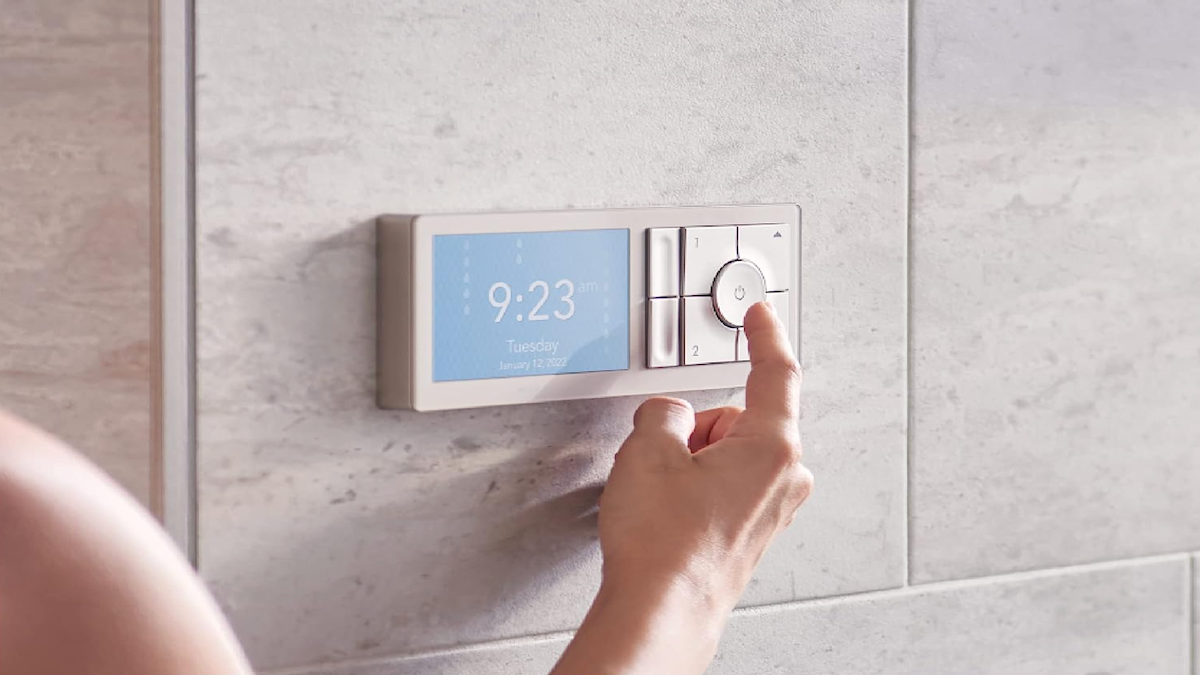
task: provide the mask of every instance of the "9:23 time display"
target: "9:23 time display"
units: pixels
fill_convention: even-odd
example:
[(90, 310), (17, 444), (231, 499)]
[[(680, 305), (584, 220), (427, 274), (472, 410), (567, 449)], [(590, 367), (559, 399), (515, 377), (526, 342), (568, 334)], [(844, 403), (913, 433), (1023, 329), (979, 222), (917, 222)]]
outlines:
[(433, 345), (433, 381), (469, 380), (621, 370), (629, 368), (629, 231), (625, 229), (583, 230), (433, 235), (434, 316)]

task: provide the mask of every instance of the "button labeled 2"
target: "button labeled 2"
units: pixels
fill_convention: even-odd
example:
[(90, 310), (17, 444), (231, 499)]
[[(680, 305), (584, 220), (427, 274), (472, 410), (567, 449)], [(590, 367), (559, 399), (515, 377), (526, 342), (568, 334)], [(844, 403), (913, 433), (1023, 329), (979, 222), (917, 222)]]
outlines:
[(693, 365), (730, 362), (736, 360), (736, 349), (737, 331), (726, 326), (715, 314), (711, 297), (683, 297), (684, 365)]

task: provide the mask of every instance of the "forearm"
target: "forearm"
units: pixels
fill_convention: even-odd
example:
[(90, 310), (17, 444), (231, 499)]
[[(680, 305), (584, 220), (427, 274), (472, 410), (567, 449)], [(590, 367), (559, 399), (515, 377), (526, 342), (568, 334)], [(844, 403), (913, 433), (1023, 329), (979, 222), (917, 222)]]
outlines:
[(728, 599), (700, 590), (678, 579), (657, 581), (646, 578), (614, 579), (610, 577), (604, 581), (583, 623), (551, 674), (560, 675), (701, 675), (715, 653), (719, 636), (732, 602)]

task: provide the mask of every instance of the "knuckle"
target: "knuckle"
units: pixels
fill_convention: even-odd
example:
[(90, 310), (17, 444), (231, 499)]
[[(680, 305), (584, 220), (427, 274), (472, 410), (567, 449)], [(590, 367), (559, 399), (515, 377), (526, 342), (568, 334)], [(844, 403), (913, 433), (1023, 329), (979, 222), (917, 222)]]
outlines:
[(801, 382), (803, 375), (803, 371), (798, 361), (788, 353), (781, 360), (779, 367), (781, 372), (788, 378), (797, 382)]
[(645, 407), (664, 410), (677, 409), (691, 410), (691, 405), (687, 402), (679, 398), (663, 396), (656, 396), (646, 400), (642, 405)]
[(666, 414), (691, 413), (691, 407), (689, 403), (677, 398), (660, 396), (648, 399), (641, 404), (635, 413), (635, 422), (642, 418), (653, 415), (660, 416)]
[(802, 465), (798, 465), (792, 476), (790, 483), (791, 493), (797, 505), (802, 504), (811, 495), (815, 482), (815, 478), (811, 471), (806, 467)]
[(801, 463), (802, 455), (801, 446), (798, 440), (789, 437), (785, 435), (771, 443), (768, 450), (776, 478), (786, 479), (798, 468), (804, 469)]
[(797, 507), (805, 501), (811, 493), (815, 480), (813, 474), (802, 462), (802, 448), (798, 439), (781, 439), (771, 445), (769, 452), (773, 475), (777, 485)]

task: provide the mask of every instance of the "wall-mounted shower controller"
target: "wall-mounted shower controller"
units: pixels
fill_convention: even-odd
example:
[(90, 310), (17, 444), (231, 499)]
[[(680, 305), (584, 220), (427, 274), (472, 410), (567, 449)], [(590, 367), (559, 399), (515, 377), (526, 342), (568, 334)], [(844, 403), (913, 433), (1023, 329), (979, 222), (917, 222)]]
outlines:
[(378, 397), (380, 407), (434, 410), (743, 386), (750, 366), (742, 324), (746, 310), (757, 301), (769, 301), (787, 327), (794, 349), (799, 343), (800, 209), (793, 204), (770, 205), (589, 210), (489, 214), (381, 216), (378, 221)]

